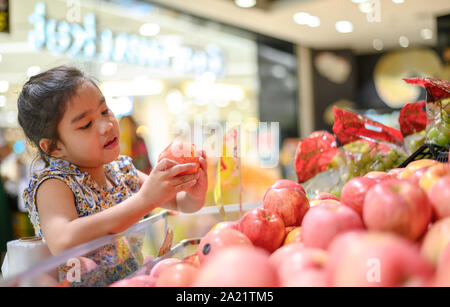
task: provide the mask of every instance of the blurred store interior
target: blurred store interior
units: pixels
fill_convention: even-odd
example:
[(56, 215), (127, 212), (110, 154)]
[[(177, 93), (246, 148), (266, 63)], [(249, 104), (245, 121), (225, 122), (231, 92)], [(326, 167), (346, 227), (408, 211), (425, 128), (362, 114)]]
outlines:
[[(109, 106), (119, 119), (131, 117), (132, 121), (122, 122), (122, 150), (124, 154), (140, 156), (154, 166), (160, 153), (179, 132), (180, 124), (190, 127), (194, 141), (203, 145), (213, 143), (206, 137), (212, 132), (202, 129), (200, 139), (195, 133), (196, 123), (204, 128), (237, 123), (245, 125), (247, 139), (269, 137), (271, 152), (262, 155), (252, 142), (247, 141), (242, 160), (243, 202), (259, 202), (268, 187), (279, 178), (296, 179), (293, 163), (297, 142), (316, 130), (331, 130), (333, 123), (332, 106), (347, 108), (398, 129), (398, 112), (404, 104), (425, 99), (425, 91), (404, 83), (402, 78), (429, 76), (450, 80), (450, 0), (253, 0), (154, 0), (150, 1), (126, 0), (0, 0), (0, 131), (10, 152), (1, 157), (0, 172), (5, 193), (0, 193), (2, 210), (0, 216), (8, 216), (12, 226), (10, 238), (34, 235), (21, 201), (21, 192), (28, 181), (36, 152), (27, 143), (17, 122), (17, 98), (22, 86), (30, 77), (53, 67), (64, 64), (76, 66), (97, 80)], [(208, 205), (214, 205), (213, 193), (217, 164), (215, 157), (209, 157)], [(279, 123), (279, 133), (274, 137), (259, 123)], [(144, 150), (135, 149), (133, 135), (143, 142)], [(267, 165), (267, 155), (279, 158), (276, 165)], [(142, 161), (143, 169), (149, 171), (149, 164)]]

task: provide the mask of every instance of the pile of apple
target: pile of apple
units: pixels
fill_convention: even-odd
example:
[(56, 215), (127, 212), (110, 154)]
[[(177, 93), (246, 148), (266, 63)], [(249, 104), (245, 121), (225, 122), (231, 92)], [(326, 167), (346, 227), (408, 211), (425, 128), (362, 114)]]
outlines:
[(277, 181), (265, 194), (262, 206), (248, 212), (239, 221), (218, 223), (203, 238), (196, 253), (182, 260), (168, 259), (157, 264), (148, 275), (138, 277), (137, 284), (142, 285), (142, 279), (149, 281), (149, 286), (200, 287), (346, 286), (450, 286), (450, 164), (441, 163), (431, 160), (421, 160), (412, 163), (404, 169), (395, 169), (388, 172), (372, 172), (362, 177), (353, 178), (343, 188), (340, 199), (331, 194), (320, 193), (309, 200), (300, 184), (287, 180)]

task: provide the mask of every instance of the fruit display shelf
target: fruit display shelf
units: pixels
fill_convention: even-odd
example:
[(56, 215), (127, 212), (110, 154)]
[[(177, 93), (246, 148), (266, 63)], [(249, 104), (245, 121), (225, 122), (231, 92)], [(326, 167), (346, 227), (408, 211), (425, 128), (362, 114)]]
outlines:
[(421, 147), (399, 166), (399, 168), (403, 168), (408, 166), (411, 162), (423, 159), (430, 159), (435, 160), (441, 162), (448, 162), (448, 157), (450, 149), (450, 144), (445, 147), (435, 144), (429, 143), (427, 144), (423, 144)]

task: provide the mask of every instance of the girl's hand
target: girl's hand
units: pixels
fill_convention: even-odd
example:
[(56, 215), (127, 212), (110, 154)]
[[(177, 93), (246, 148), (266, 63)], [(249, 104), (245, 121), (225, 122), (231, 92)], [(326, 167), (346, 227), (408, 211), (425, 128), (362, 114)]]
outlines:
[(205, 151), (199, 151), (200, 159), (199, 157), (200, 167), (196, 175), (197, 183), (192, 186), (185, 189), (186, 192), (191, 196), (198, 199), (203, 199), (205, 198), (208, 187), (207, 166), (206, 155)]
[(138, 193), (145, 202), (146, 203), (160, 206), (171, 199), (175, 197), (178, 192), (184, 191), (193, 187), (197, 184), (197, 178), (198, 174), (188, 175), (177, 177), (176, 176), (184, 172), (191, 170), (195, 167), (195, 163), (183, 164), (179, 164), (173, 161), (164, 158), (162, 161), (158, 163), (149, 176), (147, 177)]

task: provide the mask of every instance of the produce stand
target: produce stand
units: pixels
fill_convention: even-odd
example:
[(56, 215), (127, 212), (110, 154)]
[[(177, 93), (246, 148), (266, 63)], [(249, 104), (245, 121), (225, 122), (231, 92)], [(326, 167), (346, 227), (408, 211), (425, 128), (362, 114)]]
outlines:
[[(34, 265), (27, 270), (15, 276), (0, 281), (0, 287), (52, 287), (57, 286), (74, 287), (99, 286), (103, 287), (108, 286), (117, 281), (133, 277), (148, 272), (160, 261), (169, 258), (182, 259), (195, 252), (202, 236), (215, 224), (223, 220), (219, 213), (219, 208), (212, 207), (205, 207), (195, 214), (180, 214), (170, 211), (164, 210), (134, 225), (124, 232), (119, 234), (105, 236), (93, 241), (86, 243), (44, 260)], [(141, 263), (128, 263), (130, 269), (128, 274), (119, 279), (111, 273), (109, 267), (100, 263), (93, 269), (88, 272), (81, 271), (80, 282), (57, 282), (57, 272), (59, 267), (81, 257), (85, 257), (90, 254), (109, 245), (114, 244), (124, 238), (133, 238), (143, 241), (141, 253), (147, 258)], [(189, 231), (196, 237), (183, 239), (173, 244), (168, 251), (158, 257), (157, 252), (164, 240), (168, 228), (173, 228), (177, 232), (177, 225), (183, 225), (189, 220), (205, 220), (205, 227), (195, 227)], [(228, 218), (239, 217), (239, 205), (229, 205), (225, 208)], [(247, 211), (261, 205), (260, 203), (243, 204), (243, 210)]]

